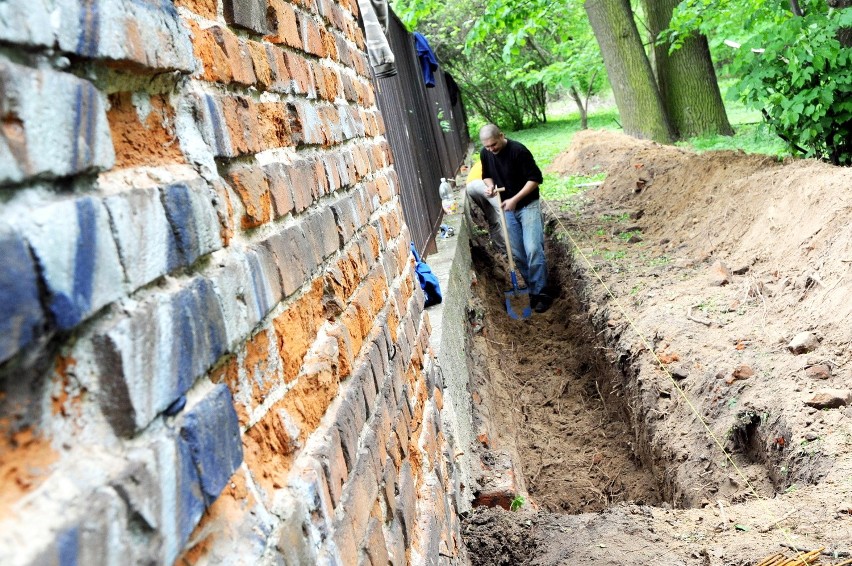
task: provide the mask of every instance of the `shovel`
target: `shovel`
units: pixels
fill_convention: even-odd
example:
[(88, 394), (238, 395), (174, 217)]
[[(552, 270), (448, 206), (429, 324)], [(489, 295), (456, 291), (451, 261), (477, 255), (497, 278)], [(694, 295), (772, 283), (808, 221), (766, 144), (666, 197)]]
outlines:
[(513, 319), (525, 319), (531, 316), (532, 312), (529, 300), (529, 289), (520, 289), (518, 286), (514, 260), (504, 211), (502, 209), (502, 201), (499, 194), (505, 190), (505, 188), (494, 188), (498, 201), (499, 215), (508, 258), (510, 279), (512, 284), (512, 289), (505, 291), (505, 297), (507, 313)]

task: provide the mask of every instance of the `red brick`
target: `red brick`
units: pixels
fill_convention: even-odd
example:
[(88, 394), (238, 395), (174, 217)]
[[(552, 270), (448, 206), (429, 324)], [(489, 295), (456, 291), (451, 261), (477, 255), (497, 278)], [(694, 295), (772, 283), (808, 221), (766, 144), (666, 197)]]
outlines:
[(292, 465), (295, 451), (299, 448), (298, 431), (292, 417), (286, 413), (284, 399), (272, 406), (266, 414), (253, 426), (247, 431), (243, 438), (244, 452), (244, 460), (255, 482), (265, 496), (264, 501), (268, 509), (272, 502), (275, 490), (286, 486), (288, 473)]
[(303, 47), (299, 31), (299, 25), (298, 16), (293, 6), (289, 3), (282, 0), (269, 0), (270, 9), (273, 14), (272, 20), (275, 26), (273, 33), (265, 38), (272, 43), (280, 44), (284, 44), (290, 47), (299, 48)]
[(326, 177), (329, 188), (329, 192), (334, 192), (341, 188), (342, 184), (336, 161), (336, 155), (330, 155), (326, 154), (322, 158)]
[(300, 17), (302, 43), (302, 47), (305, 52), (321, 57), (325, 57), (325, 51), (317, 22), (312, 17), (306, 16)]
[(192, 20), (187, 20), (186, 23), (190, 30), (190, 35), (193, 47), (193, 51), (196, 58), (200, 63), (202, 72), (201, 75), (204, 79), (213, 82), (227, 82), (231, 80), (230, 70), (226, 58), (207, 29), (202, 30), (199, 24)]
[(245, 43), (229, 30), (219, 26), (214, 26), (208, 30), (227, 59), (234, 82), (247, 86), (253, 85), (257, 80), (254, 71), (253, 63), (248, 48)]
[(285, 51), (284, 57), (289, 74), (292, 79), (295, 92), (299, 94), (306, 94), (310, 97), (316, 97), (316, 88), (312, 70), (309, 63), (303, 56), (287, 51)]
[(242, 228), (253, 228), (261, 225), (271, 220), (271, 203), (269, 187), (263, 171), (260, 167), (240, 165), (232, 168), (228, 173), (228, 178), (240, 198), (245, 210), (241, 223)]
[(318, 279), (312, 286), (311, 291), (292, 304), (289, 308), (273, 320), (273, 324), (276, 334), (279, 352), (283, 365), (284, 377), (287, 382), (293, 381), (298, 375), (305, 357), (316, 337), (322, 315), (322, 279)]
[(243, 366), (251, 387), (252, 408), (259, 406), (264, 402), (267, 396), (279, 383), (278, 373), (271, 359), (271, 345), (275, 339), (270, 340), (270, 333), (264, 329), (246, 341)]
[(316, 183), (315, 171), (312, 163), (307, 160), (301, 160), (288, 167), (288, 171), (294, 198), (296, 212), (301, 212), (311, 205), (317, 190), (315, 187)]
[(259, 42), (253, 41), (246, 41), (244, 44), (251, 58), (256, 79), (256, 85), (264, 90), (269, 89), (275, 81), (273, 70), (270, 64), (269, 55), (265, 45)]
[(259, 119), (258, 122), (259, 129), (257, 133), (260, 136), (263, 149), (267, 149), (291, 146), (294, 144), (291, 128), (292, 126), (287, 105), (279, 102), (267, 102), (256, 104)]
[(273, 77), (273, 81), (269, 88), (272, 92), (289, 94), (292, 90), (292, 80), (285, 59), (283, 50), (275, 45), (267, 44), (265, 47), (270, 67)]
[(324, 56), (329, 58), (335, 61), (339, 60), (339, 55), (337, 49), (337, 44), (335, 38), (335, 36), (324, 27), (319, 27), (320, 35), (324, 53)]
[(329, 193), (330, 188), (323, 161), (321, 158), (315, 158), (311, 160), (313, 168), (316, 190), (314, 194), (314, 198), (319, 198)]
[(291, 212), (294, 208), (294, 202), (290, 187), (290, 180), (287, 174), (287, 169), (285, 165), (280, 163), (272, 163), (264, 166), (264, 171), (269, 187), (275, 218), (279, 218)]
[(110, 106), (107, 116), (115, 150), (115, 167), (126, 167), (142, 165), (163, 165), (169, 163), (186, 163), (175, 134), (174, 121), (174, 110), (163, 95), (149, 96), (148, 101), (147, 116), (142, 120), (129, 92), (113, 94), (109, 96)]
[(288, 411), (293, 417), (300, 429), (299, 439), (303, 443), (316, 430), (332, 401), (336, 398), (339, 388), (339, 378), (336, 367), (337, 359), (336, 351), (334, 358), (306, 363), (302, 373), (298, 378), (294, 387), (285, 394), (283, 402)]
[[(175, 0), (175, 5), (178, 7), (184, 7), (198, 15), (211, 20), (217, 19), (217, 0)], [(182, 20), (185, 22), (188, 20)]]

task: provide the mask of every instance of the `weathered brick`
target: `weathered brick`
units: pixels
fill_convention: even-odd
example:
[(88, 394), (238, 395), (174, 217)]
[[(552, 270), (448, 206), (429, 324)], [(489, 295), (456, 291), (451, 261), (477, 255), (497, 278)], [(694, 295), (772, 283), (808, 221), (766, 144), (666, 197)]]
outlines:
[(210, 282), (197, 277), (174, 294), (158, 294), (131, 310), (130, 314), (120, 317), (111, 325), (95, 335), (94, 341), (100, 373), (101, 387), (99, 395), (103, 412), (118, 434), (127, 435), (145, 427), (149, 422), (188, 390), (197, 378), (205, 373), (225, 351), (226, 339), (225, 324), (220, 306)]
[(218, 6), (218, 0), (175, 0), (175, 5), (179, 7), (184, 7), (198, 15), (211, 20), (215, 20), (217, 18)]
[(299, 100), (294, 103), (299, 120), (302, 126), (302, 137), (303, 143), (310, 145), (327, 145), (330, 140), (330, 132), (326, 129), (326, 125), (321, 118), (317, 106), (309, 101), (303, 100)]
[(412, 542), (416, 535), (416, 513), (417, 495), (413, 473), (410, 462), (407, 460), (402, 463), (399, 473), (399, 492), (396, 498), (396, 507), (399, 511), (399, 515), (401, 518), (401, 524), (406, 541)]
[(43, 330), (45, 319), (39, 299), (36, 269), (26, 245), (19, 235), (7, 229), (0, 229), (0, 255), (3, 259), (3, 268), (0, 272), (0, 363), (6, 360), (33, 341)]
[(62, 177), (90, 171), (109, 169), (114, 165), (115, 157), (102, 96), (91, 83), (69, 74), (48, 70), (36, 70), (10, 62), (0, 56), (0, 84), (5, 85), (0, 95), (0, 106), (3, 110), (3, 126), (0, 130), (0, 184), (17, 183), (34, 176)]
[(109, 98), (110, 108), (107, 114), (116, 156), (116, 167), (126, 167), (144, 165), (150, 166), (186, 162), (176, 138), (174, 123), (175, 112), (166, 97), (162, 95), (153, 96), (142, 93), (123, 92), (111, 94)]
[(185, 266), (192, 265), (197, 259), (222, 247), (219, 219), (214, 204), (217, 195), (203, 179), (197, 178), (191, 180), (167, 185), (161, 188), (161, 197), (166, 216), (171, 224), (175, 239), (178, 265)]
[(357, 541), (355, 540), (354, 531), (350, 517), (342, 509), (336, 513), (332, 529), (331, 537), (335, 546), (340, 560), (342, 564), (356, 564), (359, 556)]
[(84, 197), (79, 199), (60, 201), (33, 211), (30, 218), (22, 222), (22, 233), (29, 243), (38, 262), (48, 293), (48, 308), (57, 326), (62, 330), (72, 328), (105, 305), (120, 297), (123, 293), (124, 278), (119, 257), (110, 227), (107, 210), (100, 201), (90, 197)]
[(316, 266), (313, 255), (310, 249), (300, 226), (291, 226), (284, 231), (274, 234), (262, 243), (271, 253), (277, 263), (282, 284), (282, 288), (285, 297), (290, 295), (298, 289), (306, 280), (308, 276)]
[(311, 205), (317, 192), (317, 182), (313, 166), (309, 160), (303, 159), (295, 162), (288, 168), (288, 172), (294, 199), (295, 208), (296, 212), (301, 212)]
[(229, 132), (226, 126), (224, 111), (217, 98), (209, 94), (191, 94), (192, 115), (197, 116), (197, 122), (202, 138), (216, 157), (237, 157), (239, 153), (233, 143)]
[(267, 0), (224, 0), (224, 15), (228, 24), (261, 34), (269, 32), (266, 14), (267, 8)]
[(282, 298), (277, 268), (269, 251), (259, 246), (243, 253), (233, 253), (228, 261), (208, 273), (222, 309), (228, 348), (233, 349), (253, 330), (258, 323)]
[(362, 225), (358, 213), (351, 196), (346, 196), (329, 205), (333, 211), (338, 233), (342, 243), (347, 242), (353, 237), (355, 233)]
[(294, 145), (293, 128), (299, 123), (291, 119), (289, 105), (279, 102), (257, 103), (259, 134), (264, 148), (288, 147)]
[(127, 62), (149, 69), (191, 71), (194, 65), (189, 37), (172, 2), (160, 0), (149, 2), (129, 2), (107, 1), (88, 3), (71, 0), (10, 0), (5, 2), (3, 18), (0, 18), (0, 40), (37, 47), (52, 48), (56, 45), (62, 51), (90, 58)]
[(337, 428), (330, 428), (319, 438), (310, 440), (315, 445), (307, 447), (310, 452), (321, 464), (329, 490), (333, 508), (337, 509), (342, 493), (342, 488), (348, 476), (348, 471), (341, 446), (341, 442)]
[(320, 26), (319, 30), (321, 38), (323, 52), (325, 57), (329, 58), (336, 61), (340, 58), (337, 51), (337, 47), (334, 34), (333, 34), (324, 27)]
[(274, 214), (275, 218), (279, 218), (289, 213), (293, 210), (295, 205), (291, 188), (291, 183), (288, 171), (288, 167), (282, 163), (270, 163), (263, 166), (263, 170), (267, 181), (272, 202)]
[(267, 508), (273, 509), (278, 490), (284, 487), (293, 462), (294, 453), (300, 447), (298, 427), (284, 408), (283, 402), (278, 402), (269, 409), (256, 424), (247, 431), (244, 437), (244, 456), (246, 464), (262, 496)]
[(393, 520), (384, 531), (389, 555), (389, 559), (388, 564), (392, 566), (404, 566), (408, 564), (406, 544), (402, 518), (396, 515)]
[(379, 476), (373, 465), (373, 459), (368, 450), (364, 449), (359, 452), (354, 469), (350, 473), (350, 477), (344, 487), (341, 505), (349, 511), (356, 540), (362, 540), (366, 533), (371, 512), (378, 496)]
[(318, 560), (311, 539), (305, 535), (309, 530), (309, 518), (308, 513), (305, 509), (305, 502), (296, 494), (290, 494), (285, 492), (280, 496), (282, 503), (276, 507), (276, 514), (280, 519), (278, 531), (275, 535), (275, 548), (281, 555), (284, 564), (317, 564)]
[(4, 558), (4, 564), (60, 565), (65, 564), (101, 564), (116, 566), (121, 562), (119, 556), (128, 561), (153, 561), (155, 557), (148, 553), (146, 549), (134, 548), (122, 530), (127, 528), (127, 518), (123, 503), (113, 490), (108, 488), (100, 488), (87, 495), (85, 505), (73, 507), (64, 511), (64, 523), (51, 532), (47, 531), (28, 541), (31, 545), (41, 544), (45, 546), (34, 560), (22, 562), (28, 554), (32, 557), (34, 549), (29, 548), (30, 553), (19, 553), (15, 556), (2, 556), (6, 553), (0, 550), (0, 558)]
[(186, 410), (180, 430), (181, 441), (190, 455), (198, 476), (205, 505), (209, 506), (215, 501), (233, 473), (242, 462), (243, 456), (239, 427), (230, 392), (225, 385), (217, 385), (203, 398), (197, 404)]
[(184, 258), (178, 252), (177, 245), (172, 227), (167, 218), (162, 204), (160, 190), (156, 188), (135, 189), (104, 198), (104, 202), (109, 212), (119, 253), (131, 291), (136, 289), (170, 272), (180, 266)]
[(284, 52), (284, 58), (288, 72), (292, 80), (292, 86), (294, 93), (300, 94), (304, 94), (310, 99), (316, 98), (316, 86), (312, 68), (304, 56), (288, 51)]
[(233, 82), (247, 86), (253, 86), (257, 80), (254, 70), (254, 64), (248, 46), (231, 31), (220, 26), (214, 26), (205, 31), (211, 35), (226, 59), (225, 63), (228, 67), (230, 76)]
[(255, 86), (265, 90), (269, 89), (275, 82), (276, 78), (273, 70), (274, 58), (270, 59), (270, 55), (267, 49), (273, 47), (256, 41), (246, 41), (245, 45), (251, 58), (256, 78)]
[(314, 528), (323, 535), (327, 534), (331, 527), (333, 519), (333, 509), (327, 483), (320, 462), (310, 455), (302, 455), (295, 466), (301, 471), (296, 477), (292, 478), (289, 486), (300, 494), (310, 514)]
[(389, 558), (386, 541), (382, 531), (382, 526), (379, 520), (375, 518), (371, 518), (369, 522), (366, 535), (362, 544), (362, 547), (368, 556), (371, 564), (376, 565), (378, 564), (385, 565), (389, 563)]
[(295, 10), (291, 4), (282, 0), (269, 0), (269, 5), (272, 12), (272, 20), (273, 28), (271, 34), (265, 38), (272, 43), (279, 44), (284, 44), (290, 47), (301, 48), (302, 44), (300, 35), (298, 18)]
[(300, 18), (301, 30), (300, 29), (301, 40), (301, 47), (306, 52), (324, 58), (326, 54), (319, 30), (319, 26), (313, 18), (304, 16)]
[(285, 94), (289, 94), (293, 89), (293, 81), (290, 74), (285, 57), (285, 52), (280, 48), (274, 45), (266, 44), (265, 47), (272, 77), (272, 82), (268, 87), (271, 92)]
[(239, 164), (230, 168), (227, 174), (229, 181), (236, 191), (243, 205), (244, 211), (241, 224), (244, 229), (257, 227), (272, 219), (272, 205), (270, 191), (266, 176), (261, 166)]

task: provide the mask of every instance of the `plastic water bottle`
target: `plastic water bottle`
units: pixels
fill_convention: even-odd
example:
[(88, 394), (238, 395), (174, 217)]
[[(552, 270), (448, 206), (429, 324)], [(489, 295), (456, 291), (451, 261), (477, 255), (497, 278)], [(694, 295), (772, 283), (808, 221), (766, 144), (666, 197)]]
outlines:
[(448, 200), (453, 198), (452, 195), (451, 188), (446, 178), (441, 178), (441, 182), (439, 188), (439, 193), (442, 200)]
[(442, 207), (446, 215), (455, 213), (457, 209), (457, 205), (453, 196), (451, 187), (446, 178), (441, 178), (441, 182), (439, 188), (439, 193), (442, 200)]

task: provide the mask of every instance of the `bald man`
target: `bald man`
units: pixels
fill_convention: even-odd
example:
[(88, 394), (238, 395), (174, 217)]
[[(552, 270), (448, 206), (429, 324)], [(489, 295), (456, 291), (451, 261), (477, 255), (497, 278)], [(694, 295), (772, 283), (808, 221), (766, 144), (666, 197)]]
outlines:
[[(484, 200), (471, 196), (488, 214), (487, 206), (492, 206), (489, 202), (496, 194), (495, 187), (504, 187), (505, 191), (500, 194), (502, 201), (502, 212), (506, 220), (512, 254), (520, 272), (529, 287), (531, 306), (536, 313), (543, 313), (549, 309), (553, 300), (547, 288), (547, 265), (544, 253), (544, 231), (539, 196), (539, 187), (543, 180), (542, 174), (532, 154), (523, 144), (507, 138), (495, 124), (487, 124), (480, 129), (479, 136), (483, 147), (480, 153)], [(499, 212), (496, 218), (499, 222)]]

